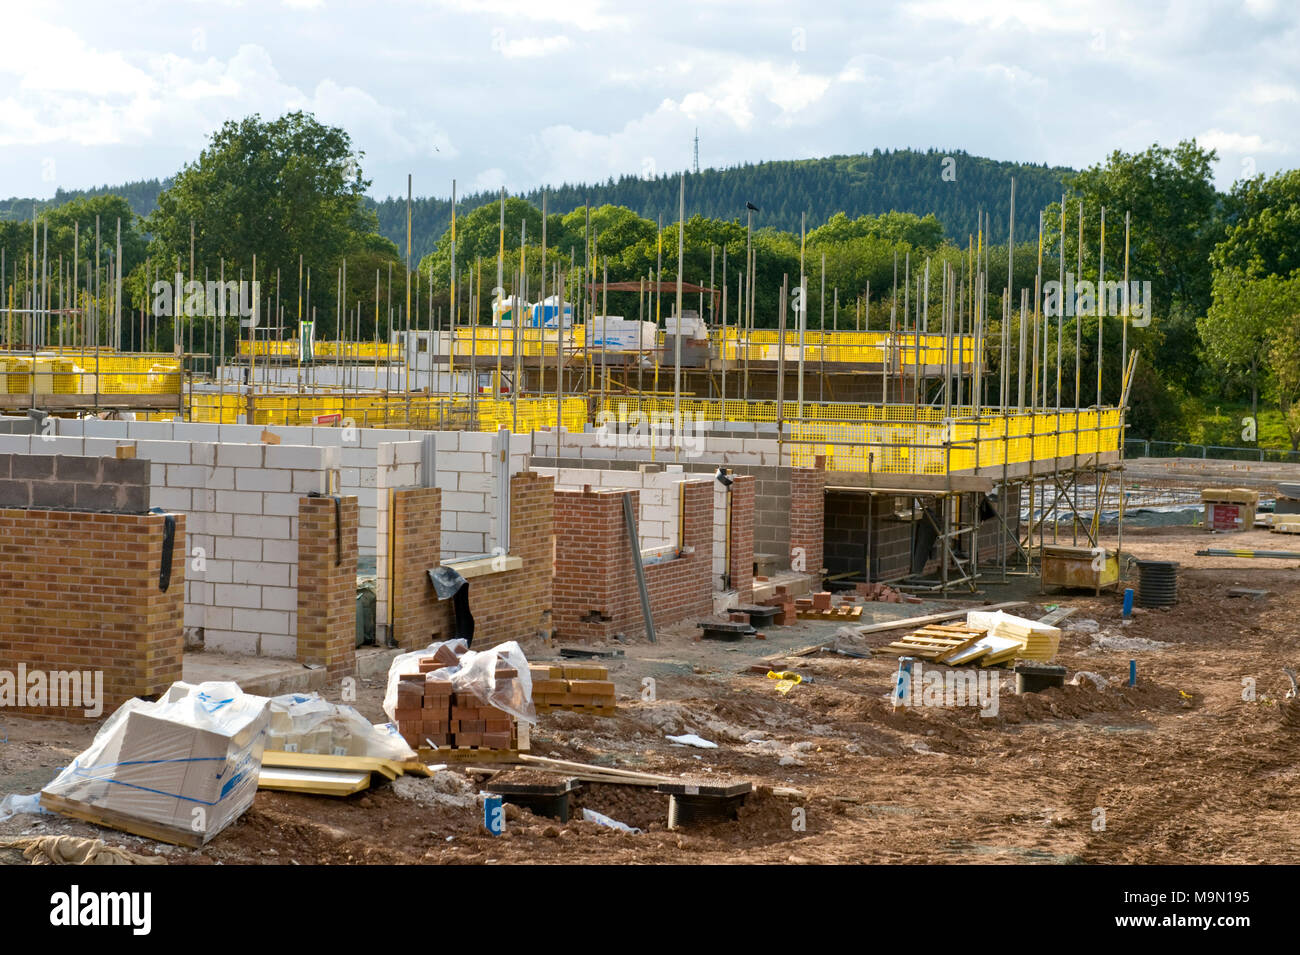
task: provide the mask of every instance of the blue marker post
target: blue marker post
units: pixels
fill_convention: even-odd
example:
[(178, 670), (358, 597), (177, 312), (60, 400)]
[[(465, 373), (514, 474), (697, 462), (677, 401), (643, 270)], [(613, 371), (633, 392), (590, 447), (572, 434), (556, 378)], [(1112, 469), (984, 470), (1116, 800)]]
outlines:
[(1123, 618), (1126, 623), (1131, 619), (1134, 602), (1134, 590), (1131, 588), (1126, 588), (1124, 592), (1123, 601), (1123, 609), (1122, 614)]
[(489, 833), (495, 836), (503, 834), (505, 830), (505, 817), (503, 801), (501, 795), (485, 795), (484, 800), (484, 825)]
[(899, 666), (896, 676), (893, 704), (895, 709), (904, 705), (910, 705), (911, 699), (911, 687), (915, 658), (904, 656), (899, 658)]
[(1130, 659), (1129, 676), (1129, 687), (1136, 687), (1137, 677), (1137, 664), (1135, 659)]

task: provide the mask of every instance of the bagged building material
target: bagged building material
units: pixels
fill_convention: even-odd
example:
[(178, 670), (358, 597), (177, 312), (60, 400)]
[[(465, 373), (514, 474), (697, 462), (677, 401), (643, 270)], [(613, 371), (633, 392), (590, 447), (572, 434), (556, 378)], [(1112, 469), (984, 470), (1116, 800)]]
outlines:
[(194, 685), (177, 682), (157, 702), (130, 699), (108, 719), (91, 744), (41, 792), (41, 805), (48, 810), (167, 842), (193, 846), (205, 844), (248, 809), (255, 795), (270, 716), (269, 699), (243, 693), (235, 682), (211, 682)]
[[(486, 704), (504, 711), (516, 718), (531, 723), (536, 723), (536, 713), (532, 701), (532, 683), (527, 660), (517, 642), (510, 641), (482, 652), (468, 651), (464, 640), (453, 640), (432, 644), (426, 649), (399, 655), (390, 664), (383, 709), (390, 718), (397, 720), (399, 688), (403, 675), (411, 677), (424, 671), (430, 680), (449, 682), (453, 692), (471, 694)], [(431, 657), (444, 666), (421, 669), (420, 660)]]
[(416, 755), (400, 736), (384, 726), (374, 726), (353, 707), (329, 702), (316, 693), (280, 695), (270, 699), (270, 720), (266, 748), (270, 750), (340, 756), (374, 757), (402, 761), (412, 758)]

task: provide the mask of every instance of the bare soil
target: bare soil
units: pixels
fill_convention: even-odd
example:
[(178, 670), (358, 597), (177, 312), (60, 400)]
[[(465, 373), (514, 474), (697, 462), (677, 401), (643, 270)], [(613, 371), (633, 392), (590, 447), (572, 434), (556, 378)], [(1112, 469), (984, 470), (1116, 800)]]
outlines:
[[(1279, 715), (1289, 682), (1281, 668), (1300, 665), (1300, 561), (1194, 557), (1200, 547), (1295, 549), (1290, 537), (1259, 532), (1214, 536), (1193, 528), (1161, 528), (1125, 534), (1124, 552), (1180, 563), (1179, 602), (1167, 610), (1141, 611), (1124, 627), (1119, 593), (1038, 593), (1036, 579), (984, 582), (978, 599), (899, 606), (868, 604), (861, 622), (1012, 599), (1031, 601), (1016, 613), (1037, 618), (1051, 605), (1074, 607), (1057, 662), (1105, 679), (1016, 697), (1013, 674), (1002, 671), (996, 716), (981, 716), (978, 706), (894, 708), (888, 698), (897, 664), (892, 657), (860, 658), (825, 651), (772, 664), (813, 678), (782, 696), (766, 674), (747, 672), (761, 657), (836, 638), (836, 625), (816, 623), (767, 630), (767, 641), (700, 642), (691, 624), (664, 629), (658, 643), (622, 643), (626, 656), (610, 664), (620, 703), (612, 718), (561, 712), (542, 716), (531, 737), (534, 754), (676, 776), (744, 779), (756, 784), (738, 820), (676, 831), (667, 830), (667, 797), (646, 788), (591, 783), (572, 796), (576, 819), (564, 824), (509, 806), (504, 837), (485, 833), (480, 806), (409, 797), (386, 785), (345, 800), (259, 791), (251, 810), (202, 850), (179, 849), (54, 816), (19, 815), (0, 825), (0, 833), (83, 833), (138, 852), (164, 852), (174, 864), (255, 863), (757, 862), (1277, 863), (1293, 861), (1300, 846), (1300, 731), (1288, 730)], [(0, 718), (0, 793), (36, 791), (89, 742), (94, 727)], [(632, 835), (580, 820), (584, 806), (644, 831)], [(359, 707), (370, 719), (381, 720), (379, 681), (363, 685)], [(672, 745), (665, 736), (691, 732), (718, 744), (717, 750)], [(905, 630), (843, 641), (849, 649), (883, 645)], [(1264, 598), (1229, 598), (1228, 589), (1235, 586), (1268, 589)], [(555, 649), (527, 645), (530, 659), (555, 659)], [(1129, 660), (1137, 660), (1138, 685), (1128, 687)], [(475, 792), (486, 774), (469, 776)]]

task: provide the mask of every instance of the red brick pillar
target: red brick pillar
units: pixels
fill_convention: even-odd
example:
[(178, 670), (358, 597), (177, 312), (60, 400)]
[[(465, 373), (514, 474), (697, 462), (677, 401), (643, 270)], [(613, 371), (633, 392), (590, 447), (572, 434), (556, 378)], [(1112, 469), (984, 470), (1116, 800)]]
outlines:
[(620, 579), (624, 585), (634, 575), (624, 522), (623, 497), (630, 496), (634, 514), (638, 513), (639, 495), (635, 490), (583, 491), (561, 489), (554, 492), (555, 551), (553, 585), (553, 619), (556, 632), (564, 638), (584, 641), (605, 638), (616, 632)]
[(814, 468), (792, 468), (790, 472), (790, 520), (791, 566), (797, 570), (802, 563), (802, 572), (820, 576), (823, 570), (825, 475), (825, 471)]
[(427, 572), (440, 564), (441, 512), (441, 490), (437, 488), (411, 488), (393, 491), (392, 580), (389, 598), (393, 606), (391, 634), (397, 645), (404, 649), (423, 648), (442, 637), (446, 615), (440, 611), (437, 595)]
[(729, 550), (727, 569), (731, 588), (736, 591), (741, 603), (752, 602), (753, 586), (754, 520), (756, 481), (752, 475), (732, 475), (733, 484), (730, 489)]
[(303, 497), (299, 503), (297, 638), (298, 661), (324, 664), (332, 677), (355, 673), (355, 624), (358, 506), (356, 496), (343, 498), (339, 504), (341, 536), (336, 532), (336, 501), (329, 497)]

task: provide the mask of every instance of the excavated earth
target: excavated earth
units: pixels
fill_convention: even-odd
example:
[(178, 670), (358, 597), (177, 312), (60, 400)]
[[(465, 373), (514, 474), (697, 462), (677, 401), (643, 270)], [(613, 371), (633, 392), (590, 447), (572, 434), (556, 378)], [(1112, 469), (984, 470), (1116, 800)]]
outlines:
[[(738, 643), (700, 642), (692, 622), (661, 631), (658, 643), (630, 642), (609, 666), (620, 697), (615, 717), (562, 713), (541, 716), (531, 740), (534, 755), (664, 774), (754, 783), (737, 820), (669, 831), (666, 796), (635, 786), (587, 784), (573, 796), (575, 818), (565, 824), (508, 806), (505, 835), (488, 835), (478, 794), (488, 774), (453, 770), (428, 779), (409, 778), (345, 799), (259, 791), (250, 810), (202, 850), (181, 849), (55, 816), (20, 814), (0, 824), (0, 836), (65, 833), (95, 836), (142, 854), (164, 853), (172, 864), (851, 862), (1270, 863), (1292, 862), (1300, 848), (1300, 730), (1283, 719), (1290, 682), (1282, 668), (1300, 666), (1300, 561), (1195, 557), (1206, 546), (1289, 550), (1293, 538), (1261, 532), (1214, 536), (1193, 528), (1159, 528), (1125, 535), (1124, 553), (1180, 562), (1179, 600), (1171, 609), (1138, 611), (1125, 627), (1118, 594), (1040, 592), (1027, 576), (981, 583), (982, 593), (965, 600), (908, 605), (866, 604), (862, 622), (1017, 599), (1030, 602), (1014, 612), (1036, 618), (1053, 605), (1072, 608), (1057, 660), (1079, 684), (1017, 697), (1013, 673), (999, 671), (997, 705), (893, 707), (889, 695), (897, 665), (893, 657), (855, 657), (907, 631), (844, 637), (829, 623), (803, 623)], [(0, 718), (0, 794), (35, 792), (88, 743), (95, 727)], [(750, 671), (762, 658), (823, 642), (838, 647), (770, 663), (812, 678), (782, 695), (766, 674)], [(379, 722), (382, 684), (363, 683), (358, 707)], [(584, 807), (641, 830), (631, 834), (580, 820)], [(712, 750), (674, 744), (665, 737), (688, 732), (717, 744)], [(526, 643), (530, 659), (556, 659), (556, 649)], [(1267, 590), (1263, 597), (1230, 597), (1234, 586)], [(1137, 661), (1137, 686), (1128, 687), (1129, 661)], [(24, 861), (0, 849), (0, 861)]]

